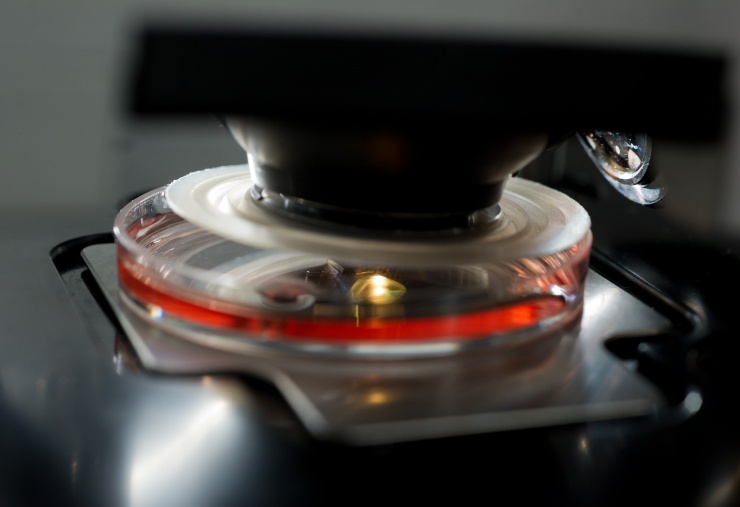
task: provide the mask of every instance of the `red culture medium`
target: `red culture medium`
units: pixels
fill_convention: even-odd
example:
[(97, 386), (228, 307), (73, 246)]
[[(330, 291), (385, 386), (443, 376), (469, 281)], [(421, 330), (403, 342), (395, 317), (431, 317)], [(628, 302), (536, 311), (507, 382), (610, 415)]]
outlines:
[(126, 268), (123, 262), (118, 261), (119, 280), (130, 296), (141, 302), (161, 308), (164, 315), (207, 327), (236, 332), (261, 338), (295, 340), (321, 340), (342, 343), (364, 342), (383, 343), (425, 341), (446, 338), (466, 339), (511, 332), (529, 328), (561, 313), (567, 305), (561, 298), (551, 296), (538, 296), (521, 302), (480, 311), (461, 314), (406, 318), (308, 319), (271, 315), (239, 315), (210, 308), (176, 297), (146, 283)]

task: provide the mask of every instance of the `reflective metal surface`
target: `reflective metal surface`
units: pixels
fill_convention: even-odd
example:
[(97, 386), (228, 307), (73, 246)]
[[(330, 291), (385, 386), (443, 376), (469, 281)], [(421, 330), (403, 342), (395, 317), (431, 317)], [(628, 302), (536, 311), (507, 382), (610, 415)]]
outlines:
[(277, 475), (276, 469), (292, 459), (274, 448), (266, 460), (264, 444), (280, 428), (280, 412), (262, 419), (259, 389), (246, 388), (235, 378), (142, 376), (116, 364), (115, 329), (104, 321), (89, 318), (99, 308), (80, 277), (71, 282), (72, 293), (81, 297), (82, 306), (76, 305), (49, 259), (49, 252), (59, 243), (95, 230), (106, 230), (111, 216), (82, 210), (52, 213), (41, 211), (0, 216), (4, 248), (0, 249), (3, 289), (0, 295), (0, 317), (4, 323), (0, 354), (0, 506), (50, 505), (61, 506), (157, 506), (234, 505), (242, 495), (283, 502), (289, 493), (277, 489), (274, 494), (257, 493), (264, 485), (264, 478)]
[(666, 190), (660, 176), (651, 166), (652, 140), (648, 135), (642, 133), (590, 130), (578, 132), (577, 137), (593, 162), (609, 184), (621, 194), (632, 201), (644, 205), (651, 205), (657, 203), (665, 196)]

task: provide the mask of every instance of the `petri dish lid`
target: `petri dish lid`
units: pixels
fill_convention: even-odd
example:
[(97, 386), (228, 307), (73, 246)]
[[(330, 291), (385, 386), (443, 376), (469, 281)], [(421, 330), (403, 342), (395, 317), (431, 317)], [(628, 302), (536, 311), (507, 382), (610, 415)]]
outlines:
[(500, 203), (501, 216), (491, 227), (473, 234), (414, 237), (385, 237), (369, 236), (363, 230), (352, 231), (313, 226), (281, 216), (256, 204), (249, 192), (253, 184), (247, 164), (208, 169), (191, 173), (172, 182), (165, 190), (165, 197), (173, 212), (187, 221), (232, 241), (261, 248), (286, 249), (336, 257), (397, 265), (439, 265), (445, 263), (466, 263), (502, 261), (543, 256), (564, 250), (577, 243), (590, 232), (590, 219), (586, 211), (574, 200), (555, 190), (535, 182), (510, 176)]

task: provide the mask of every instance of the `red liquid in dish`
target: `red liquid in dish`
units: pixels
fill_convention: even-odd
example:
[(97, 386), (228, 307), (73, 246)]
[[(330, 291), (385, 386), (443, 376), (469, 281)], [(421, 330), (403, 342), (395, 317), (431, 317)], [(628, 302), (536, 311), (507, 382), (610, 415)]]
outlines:
[(206, 327), (235, 332), (263, 339), (308, 340), (342, 343), (362, 342), (381, 343), (424, 341), (446, 338), (470, 339), (527, 329), (564, 311), (566, 304), (561, 298), (550, 296), (533, 297), (517, 303), (461, 314), (406, 318), (380, 318), (376, 317), (349, 319), (325, 318), (302, 318), (254, 312), (235, 313), (218, 309), (218, 302), (214, 301), (210, 308), (174, 295), (147, 283), (145, 274), (131, 272), (124, 263), (119, 261), (119, 280), (130, 296), (149, 307), (156, 307), (163, 315)]

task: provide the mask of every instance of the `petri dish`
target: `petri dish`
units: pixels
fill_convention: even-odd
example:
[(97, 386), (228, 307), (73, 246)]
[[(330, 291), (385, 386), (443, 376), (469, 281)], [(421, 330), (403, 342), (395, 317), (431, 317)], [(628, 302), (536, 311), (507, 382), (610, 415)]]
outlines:
[(261, 205), (246, 166), (229, 166), (195, 172), (133, 200), (119, 212), (114, 222), (121, 299), (154, 326), (206, 345), (236, 350), (366, 357), (445, 355), (478, 348), (510, 348), (561, 333), (580, 318), (591, 245), (590, 219), (584, 209), (566, 195), (531, 181), (511, 177), (494, 213), (471, 229), (418, 234), (395, 231), (381, 234), (376, 231), (300, 220)]

